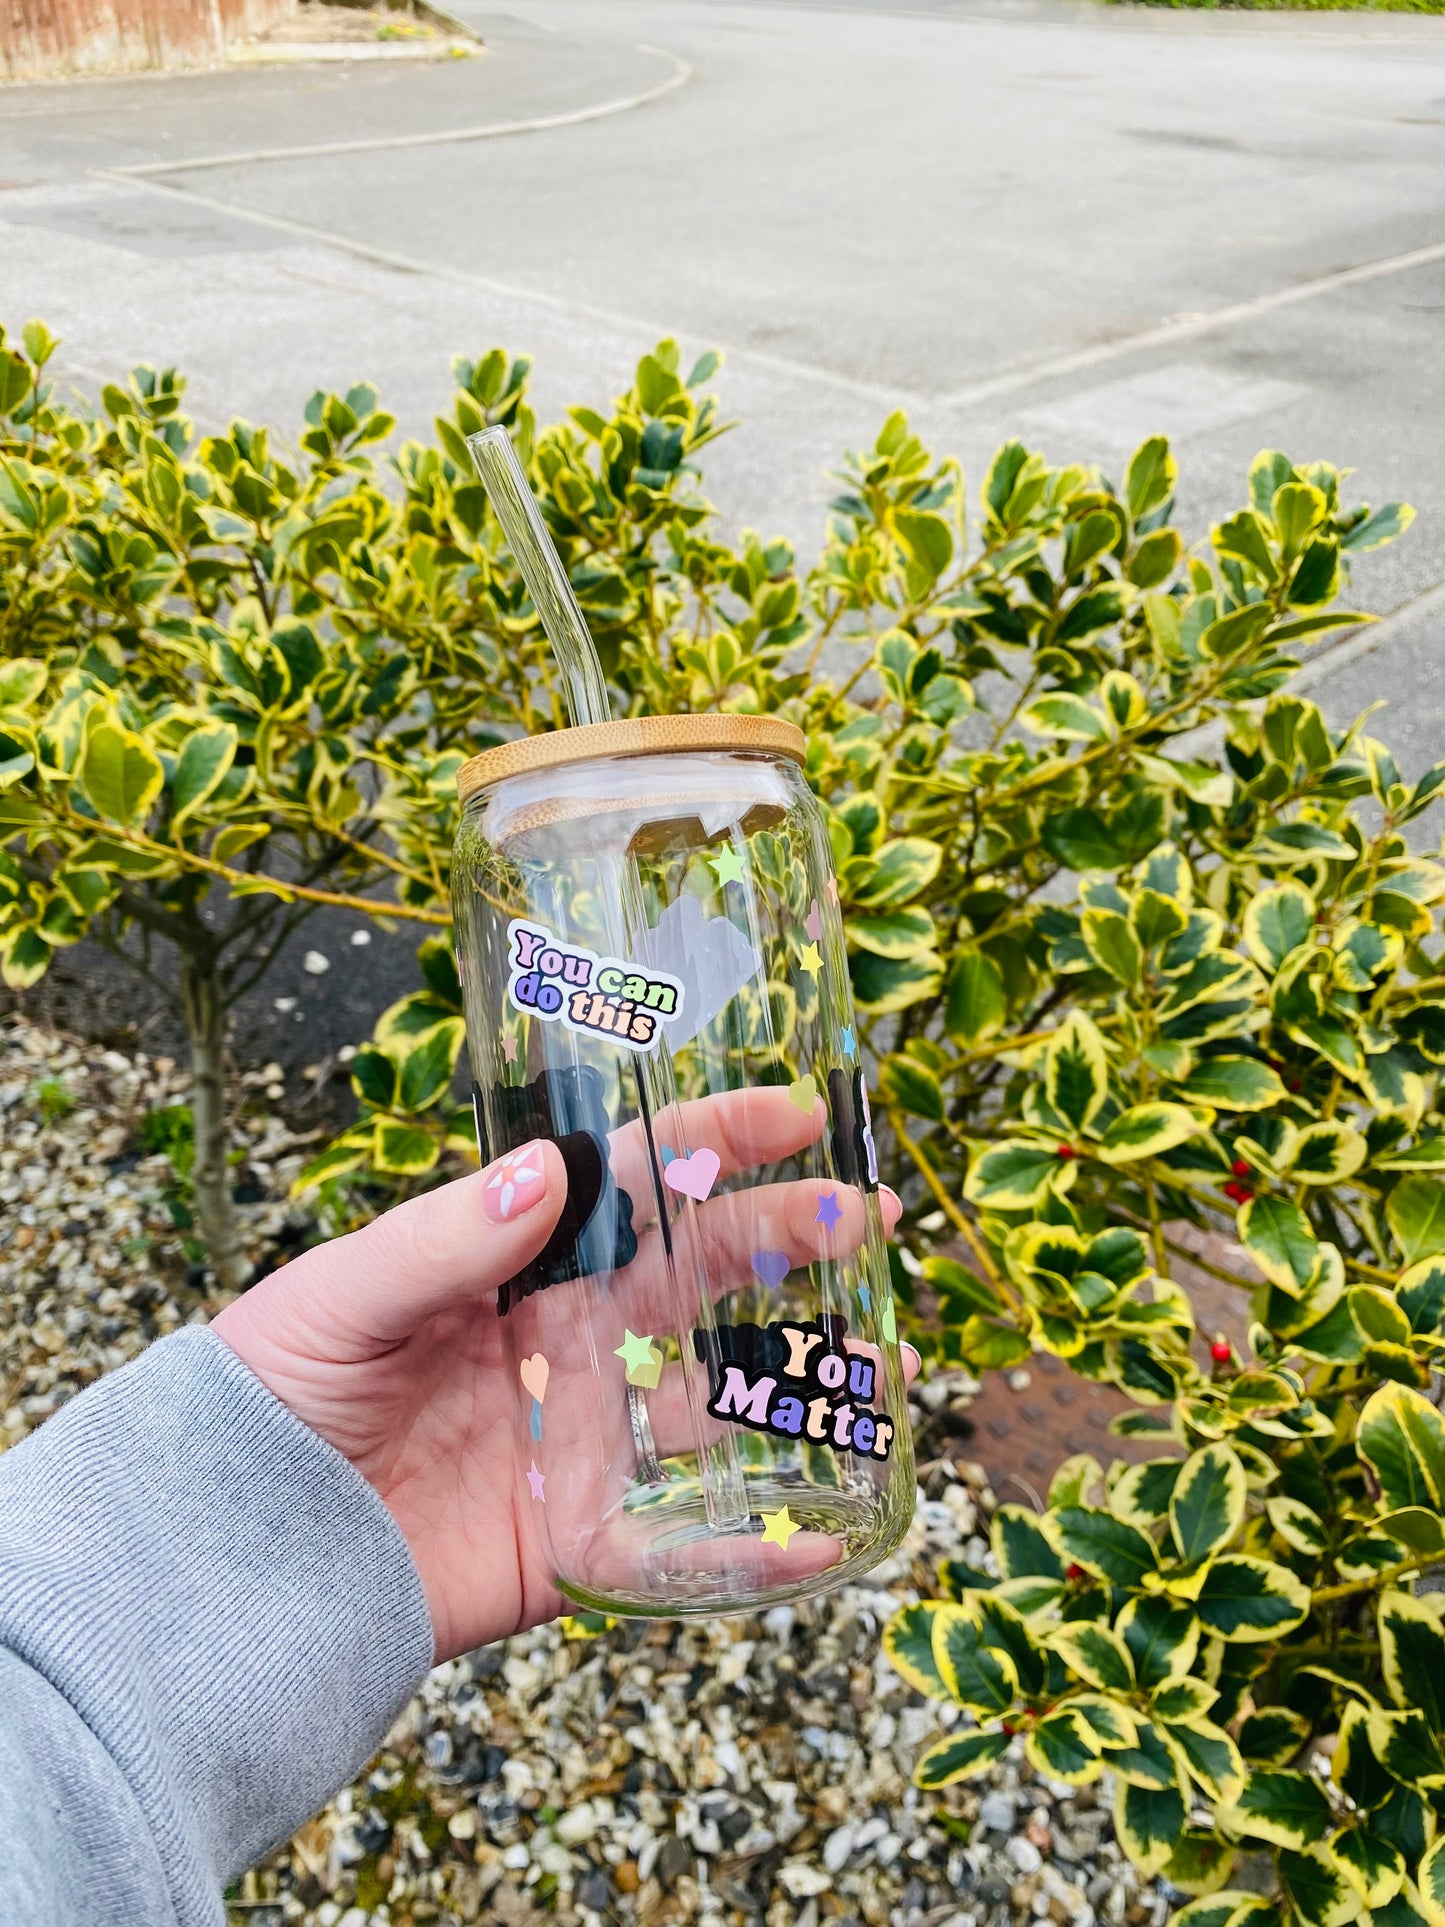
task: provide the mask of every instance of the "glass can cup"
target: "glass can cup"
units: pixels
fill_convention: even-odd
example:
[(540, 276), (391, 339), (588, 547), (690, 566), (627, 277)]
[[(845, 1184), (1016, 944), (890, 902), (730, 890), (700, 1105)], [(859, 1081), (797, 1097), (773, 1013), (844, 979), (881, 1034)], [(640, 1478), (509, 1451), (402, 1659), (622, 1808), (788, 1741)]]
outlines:
[(453, 895), (479, 1145), (487, 1163), (541, 1138), (556, 1141), (568, 1172), (568, 1201), (543, 1251), (497, 1296), (518, 1447), (518, 1490), (561, 1592), (581, 1606), (613, 1613), (689, 1616), (742, 1610), (824, 1590), (860, 1574), (898, 1544), (912, 1516), (916, 1483), (870, 1120), (826, 821), (803, 776), (803, 733), (777, 718), (705, 715), (643, 718), (572, 728), (488, 749), (462, 767)]

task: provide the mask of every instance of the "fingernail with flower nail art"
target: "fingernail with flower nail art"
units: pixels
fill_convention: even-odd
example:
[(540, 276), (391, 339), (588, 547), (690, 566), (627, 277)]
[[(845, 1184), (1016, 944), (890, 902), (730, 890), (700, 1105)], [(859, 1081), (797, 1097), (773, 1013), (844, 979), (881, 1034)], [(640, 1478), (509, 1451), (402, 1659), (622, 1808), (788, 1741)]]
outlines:
[(483, 1186), (482, 1205), (484, 1216), (494, 1224), (511, 1222), (538, 1203), (546, 1193), (547, 1183), (541, 1140), (534, 1140), (498, 1161)]

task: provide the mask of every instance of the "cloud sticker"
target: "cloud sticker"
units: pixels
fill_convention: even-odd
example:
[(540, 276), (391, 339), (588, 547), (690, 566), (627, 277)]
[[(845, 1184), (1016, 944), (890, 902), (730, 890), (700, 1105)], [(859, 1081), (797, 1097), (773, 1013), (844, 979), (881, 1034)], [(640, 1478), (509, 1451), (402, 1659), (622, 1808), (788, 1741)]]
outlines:
[(634, 947), (634, 961), (644, 969), (663, 972), (679, 980), (685, 988), (679, 1012), (661, 1024), (669, 1049), (675, 1052), (700, 1033), (762, 968), (760, 954), (742, 931), (726, 917), (708, 917), (697, 898), (683, 895), (668, 906), (656, 924)]

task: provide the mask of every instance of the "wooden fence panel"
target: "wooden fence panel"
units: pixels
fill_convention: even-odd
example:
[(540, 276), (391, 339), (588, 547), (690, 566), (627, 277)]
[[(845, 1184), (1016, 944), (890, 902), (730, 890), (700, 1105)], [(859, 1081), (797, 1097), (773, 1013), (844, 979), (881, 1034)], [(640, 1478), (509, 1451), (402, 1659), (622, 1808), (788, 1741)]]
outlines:
[(294, 10), (296, 0), (0, 0), (0, 78), (18, 79), (42, 76), (182, 67), (207, 64), (222, 58), (226, 42), (262, 31)]

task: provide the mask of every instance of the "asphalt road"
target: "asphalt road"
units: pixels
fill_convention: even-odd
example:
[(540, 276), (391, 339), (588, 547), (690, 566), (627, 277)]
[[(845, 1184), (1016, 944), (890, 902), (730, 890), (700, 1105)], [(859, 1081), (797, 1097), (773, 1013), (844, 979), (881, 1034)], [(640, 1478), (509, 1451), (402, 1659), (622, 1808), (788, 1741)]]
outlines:
[[(1445, 20), (1403, 15), (1238, 15), (976, 0), (896, 7), (867, 0), (804, 7), (767, 0), (520, 0), (508, 14), (453, 0), (489, 43), (485, 59), (431, 66), (381, 62), (0, 89), (0, 321), (42, 314), (65, 337), (64, 372), (91, 383), (138, 359), (184, 367), (203, 423), (242, 414), (286, 428), (314, 387), (373, 378), (407, 430), (423, 430), (447, 397), (449, 357), (500, 343), (535, 353), (541, 409), (606, 398), (660, 333), (727, 350), (722, 393), (743, 425), (711, 454), (707, 480), (733, 522), (814, 540), (833, 462), (899, 405), (977, 480), (994, 445), (1018, 433), (1063, 458), (1119, 465), (1142, 435), (1163, 428), (1179, 443), (1182, 513), (1195, 532), (1239, 501), (1249, 457), (1266, 444), (1351, 466), (1364, 497), (1411, 499), (1421, 516), (1407, 540), (1359, 567), (1356, 596), (1396, 619), (1316, 667), (1313, 693), (1339, 718), (1383, 696), (1393, 709), (1375, 725), (1415, 768), (1445, 751), (1445, 683), (1438, 665), (1445, 563)], [(299, 1063), (360, 1034), (411, 947), (404, 937), (353, 951), (345, 923), (313, 938), (334, 963), (322, 980), (289, 965), (246, 1019), (246, 1047)], [(87, 958), (72, 995), (110, 995)]]

